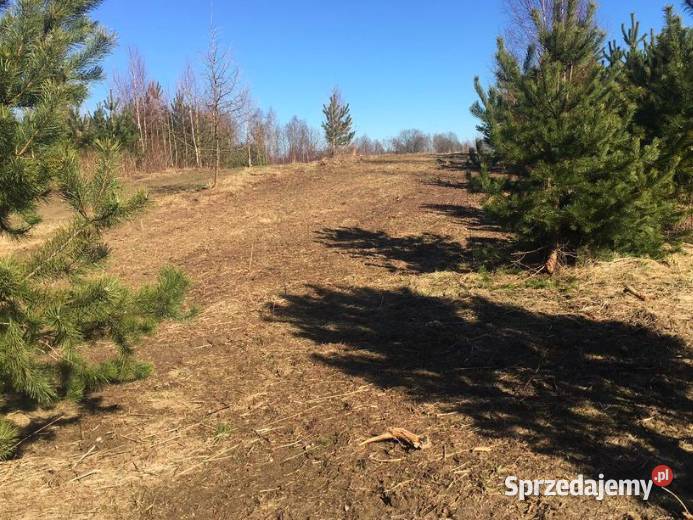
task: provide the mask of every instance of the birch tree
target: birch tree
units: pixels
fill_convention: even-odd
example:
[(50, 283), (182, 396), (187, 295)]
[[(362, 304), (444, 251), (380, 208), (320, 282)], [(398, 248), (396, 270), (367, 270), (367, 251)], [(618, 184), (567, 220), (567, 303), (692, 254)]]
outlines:
[(213, 28), (210, 35), (210, 42), (206, 57), (207, 101), (207, 108), (210, 114), (212, 127), (212, 137), (214, 149), (213, 176), (212, 188), (217, 186), (221, 154), (221, 142), (220, 127), (223, 117), (236, 119), (238, 123), (247, 105), (248, 96), (246, 91), (240, 83), (240, 70), (232, 58), (228, 49), (219, 45), (218, 31)]

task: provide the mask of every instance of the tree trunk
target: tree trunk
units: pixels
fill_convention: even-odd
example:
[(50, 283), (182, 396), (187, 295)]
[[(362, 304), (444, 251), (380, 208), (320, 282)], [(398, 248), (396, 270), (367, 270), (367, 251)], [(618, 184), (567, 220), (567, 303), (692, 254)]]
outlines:
[(135, 103), (136, 121), (140, 138), (140, 147), (143, 154), (144, 154), (146, 147), (145, 142), (145, 138), (143, 129), (142, 124), (140, 112), (140, 105), (139, 98), (135, 96)]
[(195, 159), (196, 167), (200, 169), (200, 155), (195, 130), (195, 122), (193, 116), (193, 110), (190, 106), (189, 113), (190, 120), (191, 126), (191, 130), (193, 146), (195, 155)]
[(218, 179), (218, 175), (220, 163), (220, 153), (219, 130), (219, 117), (218, 113), (212, 113), (213, 123), (213, 137), (215, 145), (215, 153), (214, 172), (213, 183), (211, 187), (214, 188), (217, 186)]
[(169, 135), (169, 146), (171, 155), (170, 159), (174, 167), (178, 167), (179, 162), (178, 155), (178, 143), (175, 134), (174, 124), (173, 119), (173, 115), (169, 113), (167, 116), (167, 123)]
[(554, 244), (550, 250), (549, 254), (545, 263), (545, 270), (549, 275), (553, 275), (560, 266), (559, 259), (559, 255), (560, 249), (558, 244)]

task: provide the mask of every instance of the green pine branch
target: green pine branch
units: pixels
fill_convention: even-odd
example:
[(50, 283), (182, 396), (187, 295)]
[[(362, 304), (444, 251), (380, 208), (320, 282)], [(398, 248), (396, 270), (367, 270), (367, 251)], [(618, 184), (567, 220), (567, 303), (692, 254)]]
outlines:
[[(132, 217), (147, 204), (147, 195), (140, 192), (126, 198), (114, 172), (120, 147), (106, 136), (93, 140), (101, 158), (93, 174), (87, 176), (81, 171), (70, 124), (87, 91), (88, 83), (101, 76), (100, 61), (111, 47), (112, 37), (89, 18), (89, 12), (101, 2), (94, 0), (25, 0), (13, 4), (0, 3), (0, 52), (3, 75), (0, 84), (0, 231), (21, 238), (38, 223), (37, 202), (56, 190), (73, 210), (73, 221), (29, 253), (0, 259), (0, 388), (4, 397), (19, 396), (40, 406), (48, 406), (63, 398), (78, 400), (101, 385), (139, 379), (149, 374), (153, 367), (136, 359), (136, 345), (144, 336), (154, 333), (161, 320), (184, 318), (183, 302), (189, 283), (184, 275), (171, 267), (163, 268), (156, 283), (133, 290), (114, 277), (94, 275), (93, 268), (109, 254), (102, 232)], [(16, 446), (17, 429), (0, 417), (0, 459), (10, 456)], [(90, 362), (85, 350), (96, 347), (112, 349), (113, 357), (99, 363)]]

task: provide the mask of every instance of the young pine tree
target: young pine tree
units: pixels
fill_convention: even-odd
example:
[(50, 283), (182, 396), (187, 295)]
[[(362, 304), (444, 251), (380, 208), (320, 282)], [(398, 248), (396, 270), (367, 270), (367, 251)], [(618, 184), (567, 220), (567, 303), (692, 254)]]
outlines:
[(533, 16), (539, 40), (540, 55), (530, 47), (522, 67), (506, 49), (501, 38), (498, 42), (496, 84), (485, 92), (476, 78), (476, 87), (481, 100), (473, 105), (471, 112), (481, 120), (480, 130), (493, 150), (495, 159), (508, 166), (513, 176), (502, 188), (495, 186), (487, 206), (488, 210), (518, 234), (519, 239), (546, 253), (546, 270), (553, 273), (562, 252), (613, 250), (650, 255), (660, 255), (665, 239), (665, 230), (674, 217), (672, 169), (661, 171), (655, 166), (659, 154), (657, 142), (644, 146), (628, 131), (634, 108), (618, 85), (616, 72), (602, 65), (603, 35), (594, 24), (594, 6), (583, 16), (579, 16), (576, 0), (556, 0), (552, 23), (547, 25), (535, 11)]
[(81, 149), (89, 149), (94, 147), (97, 142), (111, 141), (117, 143), (121, 150), (131, 153), (137, 153), (139, 135), (134, 118), (130, 111), (121, 109), (118, 101), (110, 92), (108, 98), (103, 102), (99, 103), (94, 112), (81, 115), (78, 107), (74, 107), (71, 111), (69, 120), (70, 138)]
[(665, 11), (665, 24), (660, 33), (640, 36), (638, 22), (631, 15), (631, 26), (627, 31), (624, 25), (622, 30), (626, 48), (610, 43), (608, 58), (611, 67), (619, 71), (622, 86), (637, 107), (631, 124), (631, 131), (641, 137), (646, 144), (659, 140), (661, 152), (658, 160), (661, 169), (673, 168), (677, 194), (685, 205), (693, 205), (693, 28), (684, 26), (680, 17), (676, 15), (670, 6)]
[[(85, 99), (89, 83), (101, 77), (99, 62), (111, 47), (111, 37), (89, 18), (89, 13), (99, 2), (95, 0), (23, 0), (19, 2), (0, 2), (0, 196), (0, 233), (19, 238), (29, 233), (38, 220), (37, 203), (56, 190), (75, 212), (71, 223), (42, 245), (26, 254), (0, 258), (0, 413), (19, 402), (47, 406), (62, 398), (81, 399), (87, 392), (103, 384), (140, 378), (148, 374), (149, 366), (134, 359), (134, 346), (139, 338), (152, 332), (161, 319), (178, 316), (187, 284), (185, 277), (174, 269), (163, 269), (157, 284), (132, 291), (117, 279), (90, 270), (109, 252), (101, 237), (103, 232), (143, 207), (147, 198), (141, 193), (125, 199), (115, 178), (113, 165), (118, 145), (100, 142), (101, 160), (93, 175), (82, 175), (67, 122), (71, 111)], [(10, 456), (16, 446), (17, 429), (0, 415), (0, 458)], [(113, 351), (113, 358), (97, 363), (84, 356), (85, 348), (98, 344)]]
[(352, 129), (352, 121), (349, 104), (343, 104), (339, 91), (335, 88), (330, 97), (329, 103), (323, 106), (323, 112), (325, 119), (322, 125), (325, 135), (326, 140), (330, 148), (332, 155), (335, 155), (340, 147), (347, 146), (351, 143), (354, 137), (355, 133)]

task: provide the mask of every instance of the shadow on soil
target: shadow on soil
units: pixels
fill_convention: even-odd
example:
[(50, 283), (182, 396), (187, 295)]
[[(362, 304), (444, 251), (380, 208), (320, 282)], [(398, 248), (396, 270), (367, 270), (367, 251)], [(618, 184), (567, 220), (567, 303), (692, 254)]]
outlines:
[(422, 182), (425, 185), (437, 187), (459, 189), (469, 189), (470, 186), (468, 180), (453, 180), (436, 177), (437, 178), (428, 179)]
[(500, 227), (494, 224), (492, 220), (486, 214), (483, 209), (467, 205), (441, 204), (426, 204), (421, 207), (430, 212), (452, 217), (456, 221), (471, 229), (481, 229), (495, 231), (500, 231)]
[[(675, 491), (691, 495), (693, 456), (681, 445), (692, 420), (693, 403), (687, 392), (693, 376), (683, 340), (615, 321), (597, 322), (580, 316), (543, 314), (477, 297), (459, 301), (420, 295), (405, 289), (391, 291), (366, 288), (334, 289), (312, 286), (308, 295), (287, 295), (283, 304), (274, 308), (270, 319), (292, 324), (295, 334), (318, 344), (343, 344), (350, 348), (338, 354), (313, 354), (316, 360), (385, 388), (400, 388), (416, 401), (441, 403), (468, 416), (479, 433), (493, 438), (513, 438), (536, 452), (560, 457), (575, 463), (587, 475), (605, 474), (607, 478), (649, 478), (651, 469), (659, 464), (668, 464), (676, 471)], [(651, 498), (678, 515), (680, 508), (666, 495), (655, 490)]]
[[(401, 271), (416, 273), (427, 273), (442, 270), (455, 270), (459, 264), (464, 252), (462, 245), (444, 236), (428, 233), (416, 236), (394, 237), (382, 231), (370, 231), (356, 227), (343, 227), (339, 228), (325, 228), (317, 233), (317, 240), (328, 247), (348, 251), (353, 257), (369, 259), (373, 261), (370, 265), (374, 265), (385, 268), (392, 272)], [(404, 265), (401, 269), (395, 262)]]
[[(13, 458), (21, 458), (25, 450), (32, 444), (39, 441), (55, 440), (59, 428), (79, 423), (85, 415), (96, 415), (116, 413), (122, 410), (118, 404), (103, 405), (101, 397), (90, 396), (80, 402), (79, 412), (75, 414), (65, 414), (57, 411), (47, 416), (31, 419), (25, 427), (20, 428), (18, 436), (20, 440)], [(29, 413), (36, 410), (36, 406), (21, 399), (16, 400), (11, 397), (0, 410), (0, 414), (12, 412)]]
[(149, 191), (154, 194), (161, 195), (170, 195), (182, 193), (191, 193), (200, 192), (209, 189), (208, 185), (203, 183), (194, 183), (190, 184), (186, 183), (180, 183), (176, 184), (172, 184), (153, 186)]
[(465, 153), (452, 153), (450, 154), (439, 154), (435, 156), (438, 167), (441, 169), (459, 171), (465, 171), (475, 167), (470, 158), (469, 154)]
[(496, 270), (501, 268), (517, 270), (537, 269), (542, 267), (545, 260), (545, 251), (541, 249), (530, 250), (532, 246), (524, 246), (509, 233), (503, 231), (502, 227), (489, 216), (482, 208), (470, 205), (442, 204), (425, 204), (420, 207), (429, 212), (439, 214), (447, 217), (468, 230), (480, 232), (471, 235), (466, 238), (466, 245), (461, 262), (463, 270), (477, 271), (481, 268), (489, 270)]

